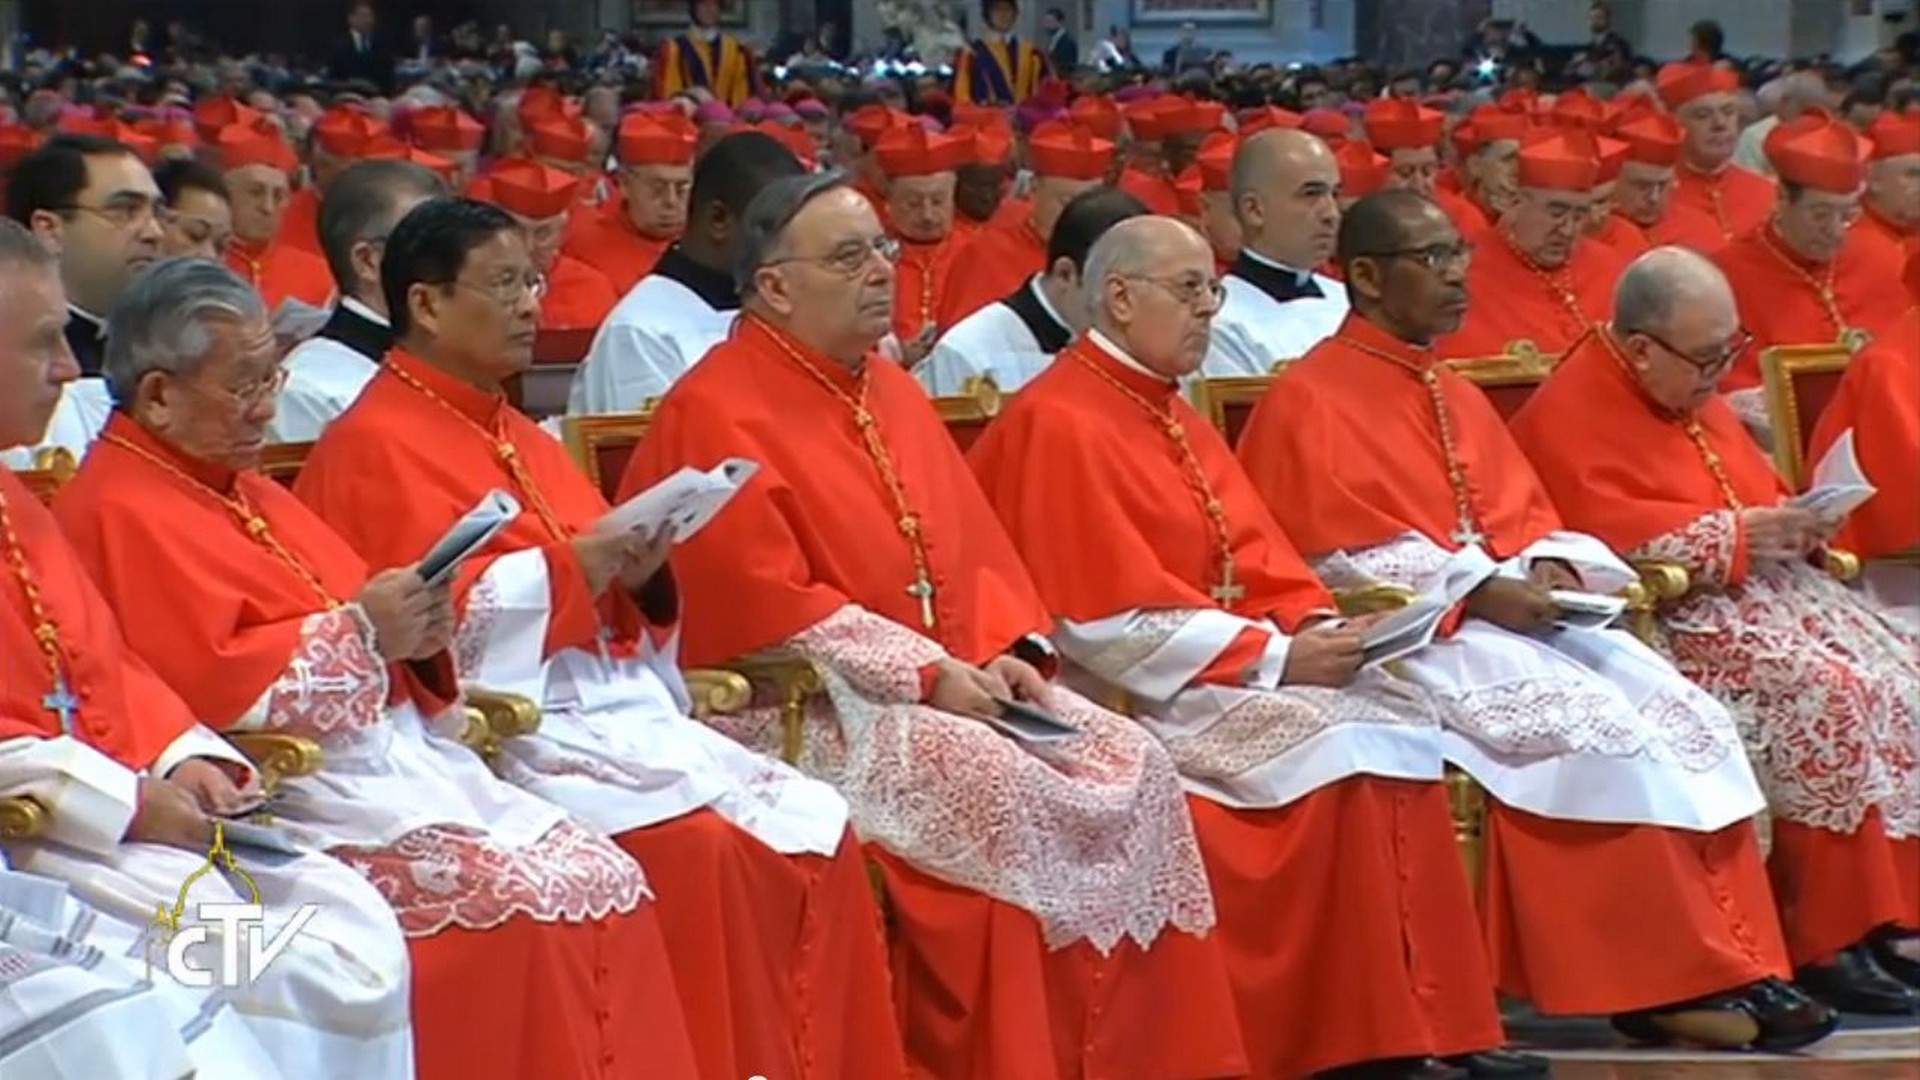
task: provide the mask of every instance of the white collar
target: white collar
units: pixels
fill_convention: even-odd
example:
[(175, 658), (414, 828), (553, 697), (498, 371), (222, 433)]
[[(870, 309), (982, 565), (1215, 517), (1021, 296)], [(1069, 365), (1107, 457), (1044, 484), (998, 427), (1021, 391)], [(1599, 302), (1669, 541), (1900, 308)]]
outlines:
[(1309, 280), (1313, 277), (1312, 271), (1299, 269), (1265, 256), (1249, 247), (1242, 247), (1242, 252), (1251, 260), (1281, 271), (1294, 275), (1296, 279), (1302, 282)]
[(1091, 327), (1087, 332), (1087, 337), (1095, 346), (1100, 348), (1124, 367), (1158, 381), (1171, 385), (1178, 382), (1159, 373), (1152, 371), (1133, 358), (1099, 330)]
[(1047, 315), (1051, 318), (1060, 326), (1072, 331), (1072, 324), (1051, 302), (1041, 284), (1044, 274), (1035, 274), (1029, 281), (1029, 289)]
[(367, 305), (350, 296), (343, 296), (340, 301), (341, 307), (366, 320), (382, 328), (391, 329), (391, 325), (389, 319), (375, 311)]

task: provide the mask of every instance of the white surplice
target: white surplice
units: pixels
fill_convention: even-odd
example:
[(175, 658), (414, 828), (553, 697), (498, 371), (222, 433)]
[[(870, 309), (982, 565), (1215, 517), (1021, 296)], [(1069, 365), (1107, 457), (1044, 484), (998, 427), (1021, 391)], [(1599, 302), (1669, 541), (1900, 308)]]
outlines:
[[(313, 739), (322, 746), (323, 768), (311, 775), (283, 779), (275, 818), (312, 846), (327, 849), (375, 882), (409, 936), (429, 936), (451, 927), (484, 931), (521, 915), (545, 922), (577, 922), (635, 910), (646, 888), (640, 867), (614, 844), (575, 823), (562, 809), (498, 779), (475, 753), (429, 722), (410, 700), (389, 707), (389, 670), (376, 651), (374, 627), (357, 604), (309, 616), (284, 674), (236, 724), (235, 730), (274, 730)], [(450, 728), (462, 722), (459, 709), (450, 709), (440, 725)]]
[[(1212, 321), (1208, 351), (1199, 374), (1205, 377), (1262, 376), (1270, 374), (1277, 363), (1298, 359), (1323, 340), (1336, 332), (1350, 310), (1344, 284), (1317, 272), (1307, 276), (1325, 295), (1280, 301), (1243, 276), (1231, 272), (1222, 279), (1225, 290), (1224, 303)], [(1268, 268), (1283, 275), (1304, 273), (1261, 258), (1256, 252), (1242, 248), (1243, 259), (1266, 263)]]
[[(1733, 719), (1727, 710), (1639, 640), (1622, 631), (1553, 630), (1537, 635), (1521, 635), (1469, 617), (1454, 633), (1397, 662), (1400, 674), (1428, 690), (1440, 707), (1446, 756), (1502, 803), (1539, 816), (1580, 821), (1657, 825), (1701, 832), (1715, 831), (1757, 814), (1766, 805)], [(1385, 582), (1424, 589), (1456, 556), (1423, 535), (1408, 531), (1390, 542), (1313, 560), (1322, 579), (1335, 589)], [(1534, 560), (1559, 559), (1574, 567), (1587, 591), (1613, 594), (1635, 579), (1635, 573), (1597, 539), (1564, 530), (1539, 540), (1501, 565), (1474, 547), (1458, 558), (1477, 575), (1523, 578)]]
[(542, 723), (536, 735), (508, 740), (496, 765), (505, 779), (561, 806), (606, 834), (615, 835), (708, 807), (780, 853), (832, 855), (839, 848), (848, 820), (847, 803), (836, 790), (772, 758), (752, 751), (688, 716), (692, 704), (677, 664), (678, 632), (643, 631), (640, 654), (630, 658), (573, 648), (544, 656), (551, 607), (550, 575), (545, 551), (527, 548), (495, 559), (469, 593), (454, 644), (460, 670), (481, 686), (529, 697), (543, 706)]
[[(932, 396), (954, 396), (966, 393), (969, 379), (989, 376), (1002, 393), (1013, 393), (1043, 371), (1071, 335), (1070, 326), (1046, 297), (1037, 275), (1021, 288), (1030, 303), (1026, 316), (1006, 301), (998, 301), (973, 312), (942, 334), (928, 355), (912, 372)], [(1042, 343), (1031, 321), (1037, 318), (1050, 319), (1058, 336), (1058, 347), (1049, 349)]]
[(31, 447), (21, 447), (0, 451), (0, 465), (19, 471), (33, 468), (36, 455), (42, 450), (57, 447), (67, 449), (77, 462), (83, 459), (104, 426), (113, 409), (111, 395), (104, 378), (88, 377), (66, 384), (43, 440)]
[[(413, 1075), (413, 1049), (409, 1013), (409, 959), (401, 930), (390, 907), (359, 874), (325, 855), (277, 856), (242, 848), (234, 853), (257, 887), (266, 937), (276, 936), (302, 904), (318, 909), (271, 967), (243, 988), (226, 991), (233, 1009), (285, 1077), (405, 1078)], [(136, 808), (138, 775), (69, 736), (15, 739), (0, 743), (0, 796), (30, 795), (48, 809), (50, 825), (46, 835), (10, 846), (9, 855), (20, 870), (64, 882), (77, 898), (119, 924), (146, 927), (161, 903), (172, 905), (191, 876), (208, 862), (208, 855), (154, 844), (122, 841)], [(191, 756), (211, 758), (251, 768), (225, 741), (199, 727), (189, 729), (159, 756), (152, 771), (160, 776)], [(252, 898), (237, 877), (220, 872), (201, 877), (184, 899), (189, 922), (201, 901), (248, 902)], [(207, 923), (208, 938), (187, 950), (200, 970), (217, 971), (223, 942), (219, 924)]]
[(713, 307), (702, 296), (675, 279), (656, 272), (645, 277), (620, 300), (597, 331), (585, 360), (576, 372), (569, 392), (568, 415), (580, 415), (638, 411), (650, 400), (664, 395), (674, 382), (728, 335), (738, 311)]
[[(268, 428), (268, 439), (277, 443), (314, 442), (328, 425), (351, 406), (379, 370), (377, 363), (349, 345), (329, 337), (319, 336), (307, 338), (288, 353), (283, 365), (288, 379), (277, 400), (276, 413)], [(340, 305), (379, 326), (387, 326), (387, 319), (352, 297), (344, 297)]]

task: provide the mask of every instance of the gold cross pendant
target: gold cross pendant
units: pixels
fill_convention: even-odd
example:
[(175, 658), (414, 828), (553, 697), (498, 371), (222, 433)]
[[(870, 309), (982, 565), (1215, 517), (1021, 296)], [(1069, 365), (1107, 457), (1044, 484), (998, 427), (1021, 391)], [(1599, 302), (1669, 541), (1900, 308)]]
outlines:
[(1222, 577), (1221, 583), (1211, 590), (1210, 594), (1217, 603), (1230, 608), (1236, 602), (1245, 596), (1246, 588), (1236, 582), (1233, 561), (1230, 558), (1223, 560)]
[(919, 600), (923, 626), (930, 630), (937, 625), (933, 603), (936, 592), (935, 587), (924, 571), (920, 571), (914, 582), (905, 588), (906, 593)]

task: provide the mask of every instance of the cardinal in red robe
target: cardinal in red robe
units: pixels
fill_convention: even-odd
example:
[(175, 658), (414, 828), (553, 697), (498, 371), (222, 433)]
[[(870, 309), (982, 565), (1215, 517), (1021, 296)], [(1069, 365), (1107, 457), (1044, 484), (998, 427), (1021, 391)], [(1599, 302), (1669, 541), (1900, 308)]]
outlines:
[(1653, 246), (1682, 245), (1707, 255), (1725, 243), (1713, 218), (1674, 199), (1675, 169), (1680, 159), (1685, 130), (1673, 118), (1649, 105), (1623, 109), (1608, 126), (1608, 134), (1628, 147), (1611, 200), (1611, 211), (1620, 223), (1601, 235), (1625, 258), (1633, 258)]
[(388, 126), (358, 107), (338, 106), (320, 115), (310, 132), (309, 179), (294, 194), (288, 205), (277, 236), (279, 242), (324, 258), (318, 231), (318, 213), (325, 190), (335, 176), (347, 166), (364, 156), (370, 144), (379, 139), (392, 137)]
[(1905, 281), (1913, 305), (1874, 343), (1851, 360), (1836, 392), (1820, 416), (1806, 451), (1809, 467), (1821, 461), (1843, 434), (1852, 431), (1854, 448), (1864, 473), (1879, 491), (1847, 519), (1834, 539), (1835, 546), (1868, 561), (1862, 576), (1868, 592), (1905, 619), (1909, 629), (1920, 630), (1920, 568), (1901, 558), (1920, 550), (1920, 486), (1911, 482), (1915, 462), (1920, 460), (1920, 250), (1907, 263)]
[(1736, 400), (1736, 408), (1751, 419), (1765, 416), (1758, 408), (1757, 391), (1761, 380), (1759, 354), (1772, 346), (1842, 344), (1856, 350), (1869, 342), (1907, 306), (1902, 292), (1876, 273), (1874, 261), (1848, 226), (1859, 211), (1867, 145), (1850, 125), (1816, 108), (1773, 128), (1763, 146), (1782, 183), (1780, 205), (1772, 217), (1712, 256), (1732, 284), (1743, 324), (1754, 336), (1754, 347), (1744, 352), (1721, 384), (1726, 392), (1751, 391)]
[(1455, 249), (1459, 233), (1436, 206), (1404, 193), (1384, 192), (1357, 203), (1343, 220), (1338, 250), (1355, 310), (1338, 332), (1276, 378), (1249, 420), (1237, 452), (1268, 507), (1324, 580), (1338, 588), (1390, 582), (1418, 590), (1439, 606), (1464, 600), (1439, 627), (1445, 640), (1399, 659), (1401, 674), (1436, 695), (1448, 735), (1446, 755), (1486, 790), (1489, 834), (1479, 910), (1499, 988), (1548, 1013), (1612, 1013), (1620, 1030), (1643, 1039), (1678, 1034), (1718, 1046), (1801, 1045), (1830, 1031), (1835, 1018), (1777, 980), (1789, 970), (1752, 818), (1765, 803), (1732, 716), (1640, 641), (1620, 631), (1559, 629), (1554, 589), (1610, 594), (1636, 579), (1633, 571), (1595, 538), (1568, 530), (1485, 394), (1439, 359), (1431, 344), (1461, 317), (1466, 281), (1454, 260), (1374, 256), (1369, 253)]
[[(697, 1076), (665, 947), (642, 873), (624, 853), (553, 806), (504, 784), (478, 757), (434, 729), (461, 720), (444, 618), (397, 614), (426, 589), (411, 568), (373, 580), (357, 556), (286, 489), (248, 467), (257, 451), (221, 453), (227, 445), (255, 446), (272, 411), (271, 373), (247, 409), (236, 412), (217, 397), (181, 394), (166, 412), (157, 403), (167, 376), (154, 369), (123, 373), (136, 390), (58, 501), (59, 523), (119, 616), (129, 643), (209, 723), (222, 730), (267, 730), (313, 739), (324, 755), (319, 773), (282, 781), (275, 817), (365, 876), (391, 905), (408, 937), (418, 1073), (426, 1078)], [(214, 386), (275, 369), (273, 338), (261, 309), (248, 322), (208, 321), (207, 352), (190, 358), (196, 378)], [(224, 271), (179, 263), (166, 265), (127, 302), (161, 306), (179, 302), (178, 283)], [(119, 342), (136, 356), (163, 356), (164, 343)], [(483, 994), (472, 992), (503, 969), (516, 978)], [(609, 1013), (627, 1018), (614, 1026), (596, 1019)]]
[[(621, 486), (625, 496), (687, 467), (706, 469), (738, 457), (759, 467), (723, 511), (673, 554), (688, 601), (686, 659), (711, 664), (774, 648), (812, 662), (831, 693), (808, 698), (803, 766), (843, 790), (880, 871), (892, 916), (896, 991), (915, 1074), (978, 1080), (1096, 1076), (1124, 1078), (1238, 1076), (1248, 1071), (1220, 947), (1206, 877), (1172, 761), (1144, 732), (1046, 679), (1056, 660), (1042, 637), (1049, 620), (1018, 557), (926, 396), (907, 372), (872, 351), (890, 326), (893, 277), (889, 263), (872, 253), (854, 273), (754, 258), (741, 326), (666, 394)], [(845, 185), (810, 191), (805, 177), (770, 184), (758, 200), (790, 225), (765, 241), (769, 251), (870, 251), (885, 235), (864, 199)], [(1045, 747), (995, 732), (1004, 701), (1044, 711), (1079, 735)], [(720, 723), (747, 743), (766, 746), (782, 737), (777, 698)]]
[(1730, 367), (1741, 338), (1732, 292), (1711, 264), (1682, 249), (1659, 249), (1630, 269), (1615, 317), (1564, 360), (1514, 419), (1514, 435), (1570, 522), (1636, 558), (1677, 563), (1688, 572), (1694, 589), (1661, 607), (1659, 643), (1684, 674), (1743, 715), (1772, 810), (1771, 876), (1798, 985), (1846, 1011), (1911, 1015), (1913, 996), (1890, 971), (1920, 974), (1920, 806), (1920, 766), (1912, 750), (1920, 741), (1920, 644), (1809, 561), (1834, 523), (1787, 504), (1787, 487), (1713, 384)]
[(1598, 146), (1593, 135), (1565, 130), (1536, 139), (1519, 153), (1519, 200), (1478, 243), (1467, 279), (1468, 296), (1475, 298), (1459, 331), (1440, 342), (1442, 355), (1455, 358), (1485, 358), (1511, 352), (1518, 344), (1529, 343), (1547, 355), (1559, 355), (1607, 313), (1614, 281), (1624, 264), (1614, 250), (1583, 235), (1599, 173)]
[(1117, 186), (1140, 199), (1153, 213), (1177, 217), (1179, 204), (1175, 181), (1194, 161), (1200, 145), (1209, 133), (1220, 129), (1225, 108), (1218, 103), (1168, 95), (1131, 105), (1123, 112), (1132, 133), (1132, 147), (1151, 146), (1148, 156), (1124, 169)]
[(581, 215), (578, 227), (568, 230), (561, 255), (596, 270), (607, 278), (617, 296), (622, 296), (651, 271), (660, 257), (686, 226), (697, 131), (683, 112), (659, 114), (635, 113), (623, 119), (616, 138), (619, 195), (592, 213)]
[(881, 136), (873, 151), (887, 182), (883, 217), (900, 246), (896, 267), (893, 332), (906, 354), (905, 361), (910, 369), (930, 348), (940, 328), (936, 320), (938, 301), (947, 289), (966, 239), (953, 232), (955, 171), (972, 156), (972, 141), (930, 132), (917, 123), (898, 126)]
[(262, 120), (223, 128), (215, 145), (233, 207), (234, 236), (226, 254), (227, 265), (248, 280), (260, 293), (271, 311), (290, 298), (319, 309), (327, 307), (333, 294), (333, 279), (323, 257), (278, 240), (290, 196), (290, 181), (299, 164), (277, 126)]
[(1688, 60), (1663, 66), (1657, 74), (1657, 90), (1663, 103), (1685, 131), (1673, 198), (1675, 207), (1700, 213), (1714, 223), (1723, 244), (1765, 223), (1776, 202), (1774, 184), (1767, 178), (1734, 165), (1732, 159), (1740, 131), (1737, 75), (1728, 68), (1700, 60)]
[(454, 190), (461, 190), (474, 176), (479, 152), (487, 130), (457, 106), (430, 106), (406, 114), (406, 129), (416, 147), (453, 163), (457, 171), (451, 182)]
[(540, 330), (597, 329), (619, 300), (619, 295), (606, 276), (589, 264), (562, 252), (568, 219), (576, 210), (580, 179), (533, 161), (510, 160), (500, 163), (468, 187), (468, 197), (493, 203), (514, 216), (528, 230), (536, 262), (543, 275), (539, 314)]
[[(1406, 99), (1384, 98), (1369, 102), (1363, 118), (1367, 144), (1387, 158), (1388, 167), (1380, 188), (1413, 190), (1437, 202), (1452, 217), (1464, 237), (1476, 238), (1489, 226), (1486, 214), (1457, 189), (1442, 187), (1437, 182), (1441, 172), (1439, 150), (1445, 119), (1441, 113)], [(1353, 193), (1356, 198), (1367, 192)]]
[(950, 327), (975, 311), (1016, 291), (1028, 279), (1046, 269), (1046, 244), (1061, 211), (1074, 196), (1101, 183), (1115, 146), (1083, 129), (1051, 121), (1034, 132), (1028, 143), (1029, 162), (1035, 176), (1031, 199), (1023, 216), (1005, 210), (971, 239), (957, 258), (968, 272), (953, 277), (940, 303), (939, 325)]
[[(1295, 1077), (1369, 1060), (1460, 1055), (1500, 1045), (1501, 1030), (1442, 779), (1440, 724), (1431, 707), (1395, 697), (1382, 671), (1359, 674), (1359, 630), (1337, 625), (1333, 597), (1294, 552), (1220, 436), (1179, 393), (1179, 379), (1198, 367), (1205, 350), (1182, 348), (1181, 323), (1206, 323), (1207, 309), (1112, 278), (1090, 284), (1095, 326), (1023, 390), (968, 454), (1056, 621), (1053, 639), (1076, 668), (1127, 693), (1135, 719), (1161, 739), (1179, 764), (1221, 914), (1220, 930), (1255, 1077)], [(1152, 218), (1122, 223), (1100, 243), (1131, 265), (1150, 265), (1171, 280), (1207, 281), (1212, 253), (1191, 228)], [(1303, 891), (1294, 884), (1337, 861), (1342, 870), (1327, 888)]]
[(1865, 133), (1871, 145), (1863, 212), (1854, 229), (1882, 271), (1903, 267), (1908, 254), (1920, 250), (1920, 113), (1910, 109), (1902, 113), (1883, 112)]
[[(440, 200), (417, 207), (397, 227), (386, 248), (382, 274), (410, 304), (390, 313), (398, 345), (353, 407), (330, 427), (301, 472), (295, 491), (373, 564), (407, 565), (422, 557), (461, 516), (499, 490), (522, 509), (454, 578), (457, 652), (474, 683), (534, 698), (545, 713), (538, 733), (506, 741), (498, 768), (510, 782), (561, 805), (612, 838), (646, 867), (703, 1078), (803, 1074), (871, 1078), (899, 1076), (904, 1066), (886, 987), (885, 954), (872, 894), (840, 798), (833, 791), (687, 717), (690, 701), (677, 669), (679, 598), (660, 543), (604, 522), (608, 504), (557, 441), (506, 402), (499, 384), (529, 364), (535, 314), (527, 284), (538, 279), (531, 251), (514, 217), (469, 200)], [(461, 268), (452, 283), (439, 278), (445, 264)]]

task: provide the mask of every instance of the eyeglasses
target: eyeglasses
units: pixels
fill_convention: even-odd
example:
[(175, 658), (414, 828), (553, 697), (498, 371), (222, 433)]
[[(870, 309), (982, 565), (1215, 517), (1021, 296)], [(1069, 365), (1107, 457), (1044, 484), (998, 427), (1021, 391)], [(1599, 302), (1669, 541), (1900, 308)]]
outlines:
[(453, 285), (490, 298), (503, 305), (510, 306), (518, 302), (524, 294), (537, 302), (543, 298), (549, 287), (549, 280), (543, 274), (533, 273), (500, 279), (484, 284), (477, 284), (455, 279)]
[(1724, 343), (1716, 356), (1704, 359), (1679, 349), (1658, 335), (1646, 330), (1634, 331), (1682, 360), (1695, 369), (1703, 380), (1717, 377), (1733, 364), (1753, 343), (1755, 335), (1742, 327), (1734, 336)]
[(285, 386), (290, 376), (289, 369), (278, 365), (270, 374), (237, 387), (203, 386), (193, 383), (187, 384), (217, 398), (227, 400), (241, 413), (249, 412), (265, 400), (276, 396)]
[(1212, 307), (1217, 307), (1224, 302), (1225, 288), (1221, 281), (1216, 278), (1188, 275), (1176, 277), (1162, 277), (1143, 275), (1123, 275), (1123, 279), (1142, 281), (1155, 285), (1181, 304), (1191, 308), (1206, 299)]
[(145, 223), (149, 220), (164, 222), (169, 211), (167, 203), (163, 199), (132, 196), (114, 200), (99, 206), (76, 204), (58, 208), (62, 213), (85, 212), (95, 215), (113, 226), (123, 228)]
[(870, 241), (849, 241), (839, 245), (825, 255), (817, 256), (794, 256), (771, 260), (761, 264), (764, 269), (790, 263), (807, 263), (819, 266), (839, 276), (850, 279), (859, 275), (876, 255), (890, 265), (898, 259), (900, 243), (890, 236), (879, 236)]
[(1438, 244), (1417, 248), (1398, 249), (1360, 254), (1355, 257), (1394, 259), (1408, 259), (1417, 263), (1430, 272), (1437, 273), (1453, 266), (1463, 270), (1469, 267), (1474, 255), (1474, 246), (1470, 243), (1462, 242), (1454, 245)]

